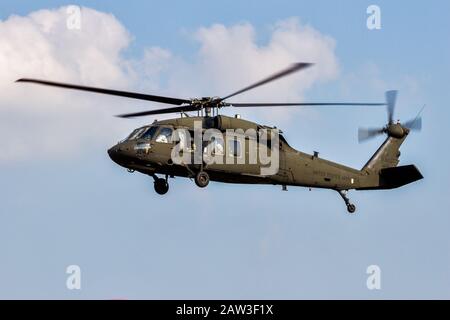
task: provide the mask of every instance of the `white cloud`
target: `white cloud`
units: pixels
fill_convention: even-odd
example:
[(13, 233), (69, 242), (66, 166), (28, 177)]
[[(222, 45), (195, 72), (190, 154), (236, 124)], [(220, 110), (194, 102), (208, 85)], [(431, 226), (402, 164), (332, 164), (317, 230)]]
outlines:
[[(222, 95), (239, 88), (245, 86), (284, 68), (294, 62), (312, 62), (317, 64), (313, 67), (300, 73), (245, 94), (239, 99), (254, 98), (266, 100), (272, 98), (289, 100), (301, 98), (304, 91), (318, 81), (324, 81), (336, 78), (338, 71), (338, 64), (334, 52), (335, 41), (310, 27), (301, 25), (297, 19), (292, 18), (279, 22), (272, 27), (270, 40), (265, 44), (258, 44), (256, 40), (256, 33), (253, 27), (249, 23), (240, 24), (229, 27), (219, 24), (206, 28), (201, 28), (194, 33), (194, 38), (200, 45), (195, 61), (191, 62), (175, 57), (172, 53), (157, 47), (152, 47), (146, 51), (143, 63), (151, 61), (151, 65), (160, 65), (158, 71), (167, 73), (169, 90), (181, 90), (189, 94), (217, 94)], [(154, 68), (144, 68), (153, 72)]]
[(227, 28), (222, 25), (215, 25), (209, 28), (202, 28), (195, 35), (201, 46), (198, 65), (206, 79), (216, 79), (215, 84), (217, 91), (228, 92), (253, 82), (285, 67), (293, 62), (310, 62), (317, 63), (314, 67), (301, 73), (271, 84), (266, 87), (248, 93), (245, 97), (267, 99), (275, 98), (288, 100), (301, 98), (304, 91), (317, 81), (330, 79), (336, 76), (338, 69), (337, 62), (334, 52), (334, 41), (330, 38), (322, 35), (311, 27), (301, 25), (297, 19), (293, 18), (280, 22), (273, 26), (271, 36), (267, 44), (260, 45), (256, 43), (256, 32), (250, 24), (242, 24)]
[(25, 17), (13, 16), (0, 23), (0, 91), (0, 133), (2, 137), (0, 161), (26, 159), (32, 156), (38, 158), (46, 158), (58, 155), (77, 154), (86, 143), (98, 141), (103, 115), (106, 111), (111, 112), (107, 106), (101, 107), (93, 103), (97, 100), (90, 95), (79, 95), (67, 91), (23, 84), (13, 83), (17, 79), (23, 77), (31, 77), (86, 84), (116, 87), (127, 87), (128, 79), (123, 67), (124, 62), (119, 53), (130, 43), (130, 36), (122, 25), (111, 15), (86, 8), (82, 8), (81, 23), (81, 30), (69, 30), (66, 25), (68, 14), (65, 7), (55, 10), (40, 10)]
[[(0, 162), (24, 159), (37, 155), (46, 158), (83, 152), (87, 145), (113, 143), (117, 136), (139, 123), (113, 119), (112, 115), (118, 112), (135, 111), (134, 105), (141, 107), (149, 104), (118, 98), (107, 98), (85, 93), (81, 94), (70, 91), (13, 83), (19, 77), (32, 77), (107, 87), (128, 89), (132, 88), (156, 94), (169, 94), (177, 97), (186, 98), (205, 95), (224, 95), (258, 80), (295, 62), (302, 61), (317, 63), (313, 68), (232, 99), (236, 101), (295, 101), (302, 100), (304, 92), (317, 82), (333, 79), (338, 74), (338, 64), (334, 52), (334, 41), (311, 27), (302, 25), (296, 18), (284, 20), (271, 27), (269, 41), (263, 45), (257, 42), (255, 29), (248, 23), (237, 24), (229, 27), (219, 24), (201, 28), (192, 33), (200, 48), (192, 61), (158, 46), (147, 48), (140, 59), (126, 60), (121, 54), (131, 42), (131, 36), (124, 27), (114, 16), (86, 8), (82, 9), (81, 30), (71, 30), (67, 28), (67, 8), (63, 7), (56, 10), (40, 10), (25, 17), (13, 16), (0, 23), (0, 91), (0, 132), (2, 139)], [(259, 114), (263, 118), (274, 118), (268, 110)], [(119, 104), (123, 106), (122, 110), (118, 109)]]
[[(199, 45), (199, 49), (193, 61), (188, 61), (158, 47), (149, 48), (140, 64), (151, 66), (142, 69), (141, 78), (152, 78), (152, 87), (157, 87), (165, 93), (176, 93), (184, 97), (205, 96), (223, 96), (248, 85), (284, 68), (294, 62), (309, 62), (316, 63), (313, 67), (296, 74), (233, 98), (229, 101), (259, 102), (264, 101), (278, 101), (282, 102), (303, 101), (303, 96), (306, 90), (316, 83), (333, 79), (337, 76), (339, 69), (337, 59), (334, 52), (335, 44), (333, 39), (320, 33), (311, 27), (303, 25), (295, 17), (279, 22), (271, 27), (269, 40), (262, 44), (258, 43), (255, 29), (248, 23), (237, 24), (229, 27), (219, 24), (201, 28), (194, 33), (193, 38)], [(285, 123), (295, 111), (288, 108), (281, 112), (277, 112), (272, 109), (260, 110), (252, 109), (251, 115), (262, 120), (275, 119)], [(159, 66), (156, 75), (154, 65)], [(245, 110), (238, 111), (245, 114)], [(161, 87), (162, 82), (166, 85)], [(161, 76), (164, 75), (164, 82)]]

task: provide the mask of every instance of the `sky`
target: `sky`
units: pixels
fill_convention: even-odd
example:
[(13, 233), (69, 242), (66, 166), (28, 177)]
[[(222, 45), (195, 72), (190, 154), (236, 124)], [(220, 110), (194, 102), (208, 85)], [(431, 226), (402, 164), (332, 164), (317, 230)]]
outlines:
[[(326, 1), (164, 1), (80, 1), (76, 2), (7, 0), (0, 2), (0, 135), (0, 291), (0, 298), (47, 299), (450, 299), (450, 222), (448, 125), (450, 93), (450, 26), (448, 1), (403, 3), (388, 1), (347, 1), (343, 4)], [(161, 107), (162, 105), (13, 83), (19, 77), (34, 77), (186, 98), (208, 95), (221, 97), (295, 62), (311, 62), (316, 64), (306, 71), (236, 97), (234, 101), (354, 101), (383, 102), (385, 90), (399, 89), (395, 118), (404, 121), (414, 118), (423, 105), (423, 131), (411, 133), (401, 148), (400, 165), (415, 164), (426, 178), (403, 188), (386, 191), (350, 191), (350, 197), (357, 207), (357, 214), (349, 215), (340, 196), (335, 191), (289, 187), (286, 193), (278, 186), (231, 185), (212, 182), (206, 189), (197, 188), (192, 180), (180, 178), (171, 179), (169, 193), (162, 197), (153, 191), (153, 179), (136, 173), (131, 174), (111, 161), (105, 151), (134, 129), (156, 118), (118, 119), (113, 115)], [(321, 157), (360, 169), (383, 141), (383, 136), (359, 145), (356, 134), (359, 126), (382, 126), (387, 122), (384, 108), (349, 108), (238, 110), (223, 111), (230, 116), (239, 111), (243, 118), (279, 127), (292, 146), (305, 152), (319, 151)], [(381, 30), (367, 29), (367, 6), (374, 4), (381, 8)], [(67, 289), (67, 266), (78, 265), (81, 271), (81, 289)], [(367, 289), (367, 267), (379, 266), (381, 289)], [(67, 27), (71, 17), (70, 5), (81, 6), (80, 29)]]

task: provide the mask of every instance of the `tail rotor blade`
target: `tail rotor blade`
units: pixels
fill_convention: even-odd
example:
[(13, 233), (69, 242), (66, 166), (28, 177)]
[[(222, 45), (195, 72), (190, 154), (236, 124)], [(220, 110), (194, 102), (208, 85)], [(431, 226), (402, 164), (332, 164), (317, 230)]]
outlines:
[(384, 130), (383, 128), (359, 128), (358, 131), (358, 142), (360, 143), (368, 140), (375, 137), (376, 136), (381, 134), (385, 131)]
[(420, 131), (422, 127), (422, 120), (420, 116), (424, 109), (425, 109), (426, 105), (424, 105), (420, 110), (415, 118), (404, 123), (403, 125), (407, 128), (413, 130)]
[(422, 127), (422, 119), (421, 117), (417, 117), (417, 118), (408, 121), (403, 124), (403, 126), (411, 130), (420, 131)]
[(394, 90), (392, 90), (386, 92), (386, 98), (388, 117), (388, 123), (391, 124), (393, 123), (394, 112), (395, 108), (396, 100), (398, 91)]

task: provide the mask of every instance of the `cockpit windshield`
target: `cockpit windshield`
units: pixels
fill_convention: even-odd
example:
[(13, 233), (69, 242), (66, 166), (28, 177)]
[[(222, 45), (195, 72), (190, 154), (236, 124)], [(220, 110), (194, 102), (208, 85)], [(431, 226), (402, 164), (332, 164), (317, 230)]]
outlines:
[[(159, 126), (151, 126), (149, 127), (145, 127), (136, 129), (124, 140), (133, 140), (140, 139), (153, 140), (156, 136), (157, 131), (158, 133)], [(172, 129), (164, 127), (160, 130), (160, 131), (157, 138), (156, 137), (156, 142), (163, 142), (167, 143), (170, 142), (172, 131)]]
[(137, 139), (138, 136), (148, 128), (137, 128), (139, 129), (135, 129), (125, 140), (132, 140)]
[(146, 128), (147, 130), (139, 136), (137, 137), (143, 139), (152, 140), (155, 134), (158, 129), (158, 127), (156, 126), (151, 126), (150, 128)]

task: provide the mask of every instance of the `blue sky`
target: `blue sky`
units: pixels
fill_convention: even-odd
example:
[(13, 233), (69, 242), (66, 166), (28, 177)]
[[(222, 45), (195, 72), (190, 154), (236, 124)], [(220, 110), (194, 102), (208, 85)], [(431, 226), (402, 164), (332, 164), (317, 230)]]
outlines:
[[(324, 1), (225, 1), (221, 4), (209, 1), (133, 2), (78, 1), (78, 5), (113, 14), (133, 39), (119, 54), (138, 64), (148, 47), (164, 48), (186, 64), (194, 64), (199, 58), (199, 42), (191, 36), (199, 29), (222, 23), (226, 28), (246, 22), (254, 28), (257, 44), (263, 46), (269, 42), (274, 23), (293, 17), (335, 41), (334, 55), (340, 70), (332, 79), (316, 82), (301, 93), (309, 101), (344, 100), (380, 101), (385, 90), (400, 89), (396, 116), (403, 120), (411, 119), (425, 103), (423, 132), (411, 134), (402, 147), (401, 164), (416, 164), (426, 179), (397, 190), (349, 192), (358, 209), (356, 216), (349, 216), (339, 195), (333, 191), (290, 188), (287, 193), (274, 186), (241, 186), (213, 183), (205, 190), (198, 189), (192, 181), (179, 178), (172, 180), (170, 193), (163, 198), (154, 193), (152, 179), (138, 174), (131, 175), (110, 161), (105, 151), (134, 128), (151, 119), (125, 121), (111, 118), (117, 110), (127, 112), (141, 103), (82, 95), (78, 101), (95, 104), (97, 118), (90, 119), (84, 110), (70, 122), (49, 133), (39, 121), (52, 119), (48, 113), (41, 119), (38, 115), (29, 135), (20, 115), (8, 120), (9, 130), (3, 131), (5, 144), (19, 132), (27, 132), (28, 143), (61, 135), (60, 145), (93, 120), (100, 137), (93, 142), (79, 140), (78, 151), (60, 156), (42, 149), (36, 159), (30, 154), (0, 162), (0, 191), (2, 202), (0, 213), (0, 298), (182, 298), (275, 298), (450, 298), (450, 249), (449, 152), (447, 147), (450, 92), (448, 88), (450, 70), (449, 3), (444, 1), (406, 3), (382, 1), (348, 1), (344, 4)], [(386, 116), (384, 109), (360, 109), (348, 108), (298, 112), (294, 121), (284, 121), (273, 111), (274, 124), (280, 126), (293, 146), (306, 152), (319, 151), (324, 158), (360, 168), (382, 142), (382, 137), (361, 145), (356, 142), (357, 126), (376, 126), (385, 124)], [(12, 14), (26, 16), (35, 10), (61, 7), (69, 3), (58, 1), (1, 1), (0, 19), (5, 22)], [(366, 7), (371, 4), (380, 5), (382, 15), (382, 30), (370, 31), (366, 28)], [(82, 290), (67, 290), (65, 268), (72, 264), (80, 265), (82, 272)], [(368, 290), (366, 268), (374, 263), (382, 269), (382, 290)], [(0, 103), (0, 110), (11, 107), (4, 93)], [(174, 92), (178, 87), (162, 84), (160, 90)], [(63, 112), (72, 112), (61, 103), (54, 120)], [(226, 83), (216, 87), (232, 91), (237, 88)], [(24, 109), (38, 113), (31, 100)], [(268, 122), (266, 115), (257, 113), (255, 118)], [(170, 70), (158, 76), (171, 78)], [(132, 82), (124, 86), (143, 88)], [(192, 82), (202, 82), (193, 75)], [(220, 96), (228, 92), (211, 92)]]

